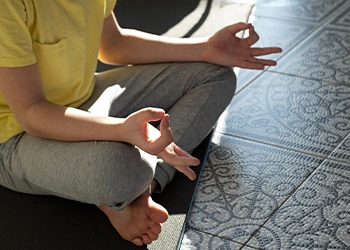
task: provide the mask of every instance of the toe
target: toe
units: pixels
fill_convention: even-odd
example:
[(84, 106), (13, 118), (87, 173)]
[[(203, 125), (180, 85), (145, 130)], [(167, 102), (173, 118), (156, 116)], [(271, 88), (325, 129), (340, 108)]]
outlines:
[(141, 238), (134, 238), (136, 239), (132, 240), (132, 244), (133, 243), (137, 246), (142, 246), (143, 244), (143, 239)]
[(148, 233), (148, 237), (149, 237), (151, 241), (154, 241), (158, 239), (158, 234), (152, 233), (154, 232), (149, 231)]
[(161, 205), (156, 203), (149, 197), (149, 204), (148, 208), (146, 212), (151, 220), (156, 223), (163, 223), (167, 220), (169, 215), (168, 214), (167, 210), (162, 206)]
[(152, 226), (150, 231), (153, 233), (158, 235), (159, 233), (160, 235), (161, 229), (161, 225), (157, 223), (154, 223)]
[(150, 235), (145, 234), (143, 236), (142, 234), (143, 243), (147, 245), (152, 243), (152, 241), (149, 236)]

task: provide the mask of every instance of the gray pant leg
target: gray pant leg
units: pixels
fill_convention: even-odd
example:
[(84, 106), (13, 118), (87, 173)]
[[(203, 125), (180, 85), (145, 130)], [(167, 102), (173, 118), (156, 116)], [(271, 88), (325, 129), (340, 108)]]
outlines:
[(147, 189), (153, 178), (157, 159), (153, 156), (142, 154), (133, 146), (125, 143), (96, 141), (88, 142), (62, 142), (36, 138), (23, 133), (4, 144), (0, 145), (0, 184), (12, 190), (31, 194), (52, 195), (96, 205), (108, 205), (117, 210), (121, 209), (131, 202)]
[[(236, 78), (231, 68), (204, 63), (172, 63), (170, 64), (158, 64), (127, 67), (109, 71), (96, 75), (97, 83), (96, 90), (91, 98), (82, 108), (87, 109), (91, 112), (99, 114), (120, 117), (125, 117), (131, 113), (145, 107), (157, 107), (165, 109), (170, 115), (171, 125), (175, 143), (187, 151), (192, 152), (212, 129), (221, 114), (230, 102), (234, 94), (236, 85)], [(155, 175), (155, 179), (159, 182), (161, 191), (170, 181), (175, 173), (174, 168), (159, 160)]]
[[(47, 194), (99, 205), (106, 204), (117, 209), (121, 209), (145, 190), (150, 183), (153, 177), (157, 179), (163, 189), (172, 178), (175, 172), (174, 168), (159, 161), (154, 174), (157, 158), (135, 149), (132, 145), (115, 142), (59, 142), (31, 137), (24, 133), (11, 139), (6, 143), (0, 145), (0, 184), (16, 191), (34, 194)], [(190, 152), (200, 143), (212, 128), (220, 115), (230, 101), (234, 93), (235, 85), (235, 77), (231, 69), (203, 63), (190, 63), (188, 64), (156, 64), (152, 65), (127, 67), (100, 74), (97, 78), (97, 85), (92, 97), (81, 107), (95, 113), (123, 117), (141, 108), (150, 106), (164, 108), (171, 116), (171, 125), (175, 138), (175, 142), (181, 147)]]

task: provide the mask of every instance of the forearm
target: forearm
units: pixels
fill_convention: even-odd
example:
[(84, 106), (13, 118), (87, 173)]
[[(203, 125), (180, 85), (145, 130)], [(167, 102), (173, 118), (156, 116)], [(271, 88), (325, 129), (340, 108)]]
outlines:
[(147, 63), (170, 62), (203, 61), (203, 51), (205, 50), (207, 39), (205, 38), (192, 38), (188, 39), (164, 37), (129, 29), (121, 29), (122, 36), (111, 46), (109, 50), (104, 53), (104, 55), (100, 55), (101, 59), (110, 64), (142, 64)]
[(27, 109), (25, 117), (22, 121), (24, 129), (27, 133), (33, 136), (50, 139), (64, 141), (76, 141), (99, 140), (103, 140), (122, 141), (120, 130), (123, 119), (108, 117), (96, 116), (84, 111), (76, 109), (57, 105), (44, 100), (35, 103)]

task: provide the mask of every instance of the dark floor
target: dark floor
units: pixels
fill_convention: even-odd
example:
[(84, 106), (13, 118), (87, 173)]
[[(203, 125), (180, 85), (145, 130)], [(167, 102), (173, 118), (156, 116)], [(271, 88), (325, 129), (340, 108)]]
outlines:
[(260, 46), (274, 45), (281, 46), (284, 52), (276, 57), (279, 66), (270, 68), (263, 72), (243, 70), (238, 71), (238, 90), (235, 98), (220, 120), (213, 139), (212, 146), (196, 195), (181, 249), (343, 249), (350, 249), (350, 0), (256, 0), (251, 20), (261, 35)]

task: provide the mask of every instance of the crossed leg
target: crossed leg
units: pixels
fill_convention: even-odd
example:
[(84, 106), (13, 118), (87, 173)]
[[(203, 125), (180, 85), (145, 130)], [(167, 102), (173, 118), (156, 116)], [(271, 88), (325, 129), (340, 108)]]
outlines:
[[(157, 239), (161, 229), (161, 225), (168, 217), (166, 209), (154, 202), (145, 192), (150, 183), (158, 183), (158, 189), (162, 190), (171, 180), (175, 172), (173, 168), (155, 157), (145, 153), (131, 145), (115, 142), (63, 142), (46, 140), (32, 137), (24, 133), (12, 139), (1, 147), (7, 157), (6, 176), (0, 180), (1, 184), (11, 189), (26, 193), (52, 195), (96, 205), (106, 214), (114, 227), (123, 237), (137, 245), (148, 244)], [(170, 114), (175, 143), (190, 153), (205, 137), (210, 131), (223, 111), (230, 102), (235, 90), (236, 79), (231, 69), (209, 64), (195, 63), (191, 64), (166, 64), (132, 67), (127, 67), (104, 73), (97, 77), (97, 86), (90, 100), (80, 108), (96, 113), (120, 117), (124, 117), (142, 108), (151, 106), (162, 108)]]

